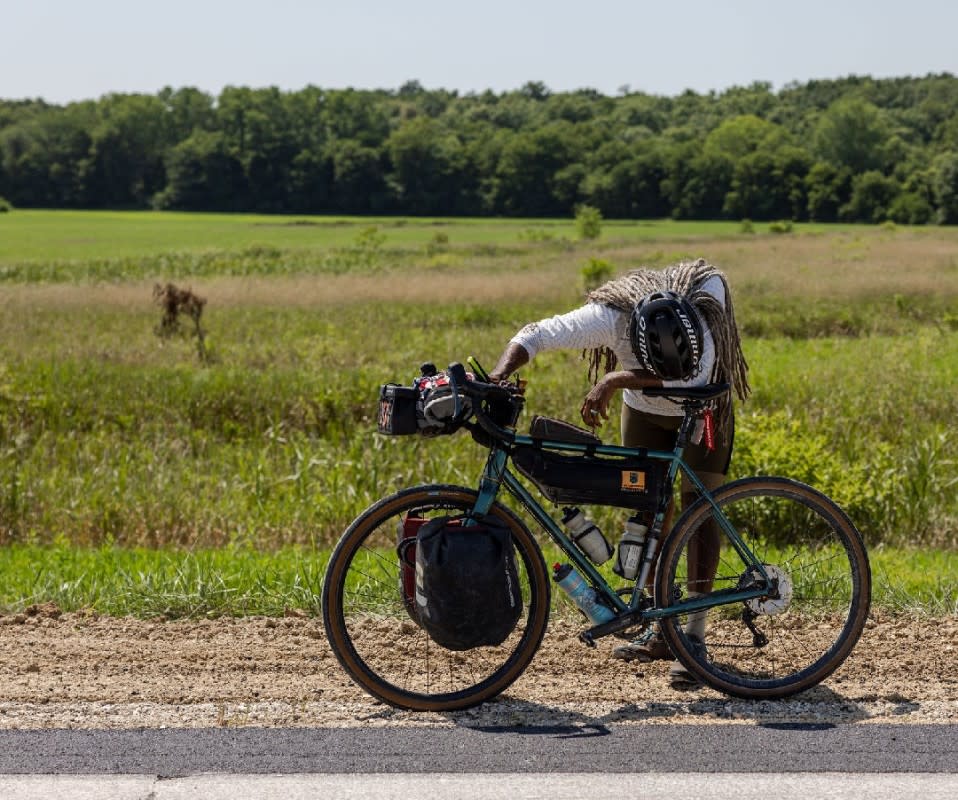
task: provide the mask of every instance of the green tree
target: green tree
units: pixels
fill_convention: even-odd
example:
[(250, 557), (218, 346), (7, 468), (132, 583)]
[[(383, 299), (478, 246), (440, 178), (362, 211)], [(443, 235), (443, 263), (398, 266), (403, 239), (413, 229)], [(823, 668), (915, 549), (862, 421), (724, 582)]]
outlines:
[(169, 153), (166, 160), (167, 186), (154, 197), (153, 204), (156, 208), (205, 211), (235, 211), (244, 210), (247, 187), (243, 166), (231, 152), (222, 133), (202, 130), (196, 130), (190, 137), (176, 145)]
[(401, 125), (393, 131), (386, 143), (385, 148), (392, 166), (391, 179), (398, 201), (404, 210), (413, 214), (465, 214), (476, 209), (475, 197), (477, 185), (466, 151), (457, 135), (429, 117), (421, 116)]
[(148, 207), (154, 195), (163, 188), (166, 180), (164, 158), (171, 141), (165, 106), (158, 97), (139, 94), (124, 95), (114, 94), (103, 98), (98, 104), (88, 155), (81, 164), (87, 202), (96, 207)]
[(847, 168), (839, 168), (829, 163), (816, 162), (809, 170), (805, 177), (805, 186), (807, 197), (807, 210), (809, 219), (820, 222), (833, 222), (837, 220), (840, 208), (848, 201), (851, 191), (851, 174)]
[(958, 224), (958, 151), (942, 153), (935, 161), (933, 165), (933, 186), (934, 196), (937, 207), (937, 221), (942, 224)]
[(327, 153), (332, 165), (333, 173), (332, 199), (335, 210), (345, 213), (359, 213), (382, 212), (390, 209), (390, 200), (382, 159), (378, 150), (351, 139), (337, 139), (330, 143)]
[(892, 201), (888, 209), (888, 218), (897, 223), (902, 224), (920, 225), (928, 223), (934, 216), (934, 210), (930, 203), (918, 193), (910, 192), (902, 192)]
[(64, 108), (49, 108), (0, 130), (0, 191), (20, 205), (27, 207), (83, 207), (90, 202), (85, 181), (87, 160), (91, 145), (90, 133), (96, 118), (94, 103), (70, 104)]
[(846, 167), (855, 174), (884, 169), (887, 165), (886, 143), (890, 132), (889, 126), (881, 110), (872, 104), (857, 98), (843, 98), (830, 106), (822, 115), (815, 129), (813, 140), (815, 152), (821, 159), (837, 167)]
[(719, 219), (725, 217), (724, 204), (732, 183), (735, 162), (724, 156), (700, 153), (696, 144), (689, 142), (666, 149), (667, 175), (662, 184), (663, 193), (670, 203), (672, 216), (678, 219)]
[(704, 154), (711, 157), (722, 157), (736, 161), (760, 149), (771, 150), (789, 141), (789, 136), (783, 128), (753, 115), (741, 115), (723, 122), (706, 137), (703, 148)]
[(852, 179), (852, 192), (848, 203), (840, 209), (839, 217), (847, 221), (870, 222), (882, 222), (888, 218), (890, 209), (900, 191), (900, 186), (895, 179), (888, 177), (877, 171), (872, 170), (856, 176)]
[(496, 168), (496, 195), (495, 206), (498, 211), (523, 216), (561, 216), (572, 211), (568, 197), (562, 198), (557, 194), (556, 177), (560, 170), (580, 161), (587, 144), (577, 133), (575, 126), (565, 121), (551, 123), (532, 132), (521, 132), (513, 135), (506, 140)]
[(158, 98), (165, 106), (168, 125), (172, 142), (180, 142), (186, 139), (196, 130), (212, 130), (215, 125), (215, 116), (214, 100), (212, 96), (193, 87), (188, 87), (177, 89), (166, 87), (158, 93)]
[(330, 210), (332, 206), (332, 197), (334, 180), (332, 161), (322, 153), (307, 148), (297, 153), (290, 166), (287, 198), (290, 212), (313, 214)]
[(739, 158), (735, 163), (730, 192), (726, 195), (724, 210), (728, 216), (761, 220), (786, 219), (800, 219), (805, 216), (806, 196), (804, 180), (810, 166), (810, 156), (799, 148), (790, 146), (775, 150), (761, 149)]

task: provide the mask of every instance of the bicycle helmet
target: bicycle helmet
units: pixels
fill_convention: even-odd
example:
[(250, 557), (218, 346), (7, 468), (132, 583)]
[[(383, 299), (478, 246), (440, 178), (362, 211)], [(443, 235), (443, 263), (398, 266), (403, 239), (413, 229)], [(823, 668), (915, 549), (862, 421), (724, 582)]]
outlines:
[(669, 290), (648, 295), (636, 306), (631, 315), (629, 331), (632, 350), (645, 368), (663, 380), (687, 380), (698, 372), (702, 352), (703, 330), (699, 316), (690, 302), (680, 295)]

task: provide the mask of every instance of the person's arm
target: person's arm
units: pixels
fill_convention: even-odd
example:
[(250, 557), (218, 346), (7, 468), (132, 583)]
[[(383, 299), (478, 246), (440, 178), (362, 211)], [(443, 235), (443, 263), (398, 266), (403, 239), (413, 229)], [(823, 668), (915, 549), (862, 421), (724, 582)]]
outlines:
[(615, 333), (614, 328), (615, 312), (603, 306), (587, 303), (586, 305), (567, 313), (538, 321), (525, 326), (512, 338), (490, 374), (491, 379), (497, 381), (506, 380), (519, 368), (530, 362), (541, 351), (569, 348), (588, 349), (606, 344), (614, 340)]
[(603, 421), (609, 419), (609, 406), (615, 392), (621, 389), (640, 389), (653, 386), (662, 386), (662, 381), (652, 376), (644, 370), (621, 370), (608, 373), (601, 377), (584, 399), (580, 412), (582, 419), (588, 426), (592, 427), (601, 425)]
[(489, 377), (492, 382), (496, 383), (507, 380), (515, 371), (526, 364), (530, 361), (530, 356), (524, 347), (520, 344), (516, 342), (510, 342), (506, 347), (492, 371), (489, 373)]

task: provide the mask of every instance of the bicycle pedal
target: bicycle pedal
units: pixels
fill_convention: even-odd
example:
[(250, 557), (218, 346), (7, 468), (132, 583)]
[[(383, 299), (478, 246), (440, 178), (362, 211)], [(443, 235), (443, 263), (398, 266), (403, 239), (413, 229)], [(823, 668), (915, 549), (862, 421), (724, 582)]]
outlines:
[(579, 640), (587, 646), (594, 649), (596, 645), (595, 641), (591, 634), (587, 631), (585, 631), (579, 634)]
[(612, 635), (616, 638), (631, 641), (644, 635), (648, 631), (648, 626), (643, 626), (638, 628), (629, 628), (614, 632)]

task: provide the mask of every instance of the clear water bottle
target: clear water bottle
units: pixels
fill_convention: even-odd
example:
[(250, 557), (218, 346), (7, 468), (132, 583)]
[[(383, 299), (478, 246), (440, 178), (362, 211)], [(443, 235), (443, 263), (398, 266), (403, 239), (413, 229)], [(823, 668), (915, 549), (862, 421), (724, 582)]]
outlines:
[(618, 546), (616, 562), (612, 568), (615, 573), (628, 580), (634, 580), (638, 575), (641, 562), (641, 557), (647, 533), (647, 527), (637, 515), (628, 519), (625, 525), (625, 530)]
[(596, 564), (602, 564), (609, 560), (613, 554), (612, 548), (596, 525), (579, 509), (574, 507), (564, 509), (563, 523), (570, 533), (572, 539), (579, 548)]
[(553, 568), (553, 578), (560, 588), (564, 590), (578, 607), (592, 623), (596, 625), (610, 620), (615, 617), (615, 612), (600, 601), (596, 592), (570, 564), (557, 564)]

